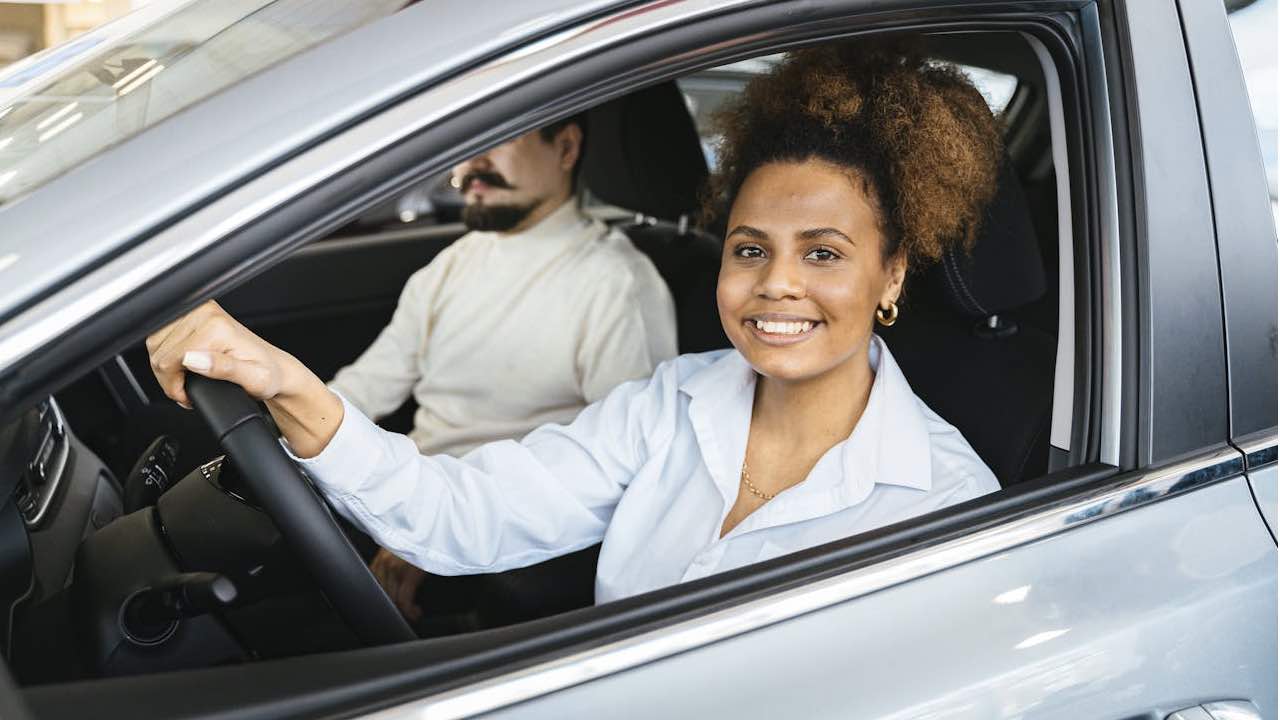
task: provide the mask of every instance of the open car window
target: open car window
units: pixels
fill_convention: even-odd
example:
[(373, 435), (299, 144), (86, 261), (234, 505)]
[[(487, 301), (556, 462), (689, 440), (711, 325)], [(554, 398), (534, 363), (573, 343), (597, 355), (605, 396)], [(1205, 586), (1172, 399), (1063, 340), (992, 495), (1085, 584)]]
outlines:
[[(1055, 121), (1066, 142), (1079, 143), (1078, 127), (1063, 124), (1059, 89), (1045, 79), (1058, 69), (1042, 61), (1028, 37), (1015, 32), (975, 32), (964, 36), (972, 45), (1007, 50), (999, 67), (982, 67), (983, 51), (966, 58), (962, 42), (939, 45), (938, 58), (966, 64), (992, 106), (1002, 108), (1023, 91), (1041, 110), (1017, 130), (1026, 138), (1010, 145), (1002, 182), (1004, 206), (989, 226), (1004, 233), (979, 245), (996, 251), (969, 259), (984, 271), (912, 278), (911, 304), (903, 307), (908, 322), (884, 334), (917, 393), (942, 417), (958, 426), (1007, 491), (919, 521), (913, 528), (930, 542), (969, 537), (1048, 483), (1091, 482), (1114, 469), (1092, 466), (1088, 438), (1096, 416), (1069, 419), (1078, 442), (1072, 455), (1053, 460), (1048, 431), (1054, 396), (1090, 391), (1088, 348), (1080, 347), (1065, 377), (1054, 371), (1063, 336), (1091, 337), (1097, 328), (1061, 322), (1060, 304), (1076, 302), (1072, 290), (1089, 285), (1070, 271), (1089, 229), (1061, 223), (1081, 196), (1064, 182), (1066, 154), (1055, 143)], [(340, 206), (345, 214), (328, 216), (293, 239), (293, 254), (219, 296), (251, 328), (311, 364), (323, 378), (353, 359), (388, 321), (400, 290), (409, 277), (457, 239), (463, 230), (445, 208), (458, 208), (443, 165), (461, 159), (423, 141), (422, 151), (392, 172), (381, 168), (368, 173), (378, 184), (397, 177), (396, 188), (332, 190), (350, 203), (304, 203), (309, 223)], [(592, 548), (560, 566), (573, 580), (558, 581), (555, 569), (536, 570), (524, 578), (496, 578), (526, 588), (529, 595), (507, 594), (518, 607), (500, 607), (502, 593), (447, 589), (448, 578), (436, 585), (439, 618), (427, 640), (383, 665), (379, 659), (359, 671), (366, 679), (406, 672), (411, 663), (434, 681), (450, 672), (451, 662), (565, 633), (555, 651), (624, 631), (666, 602), (698, 614), (711, 605), (696, 605), (695, 596), (703, 592), (721, 608), (733, 605), (735, 595), (769, 598), (782, 585), (794, 588), (813, 581), (808, 573), (866, 560), (885, 561), (909, 546), (893, 528), (781, 558), (623, 602), (591, 609)], [(715, 245), (702, 242), (677, 215), (628, 214), (611, 220), (653, 263), (672, 292), (681, 331), (681, 352), (725, 347), (714, 316)], [(63, 388), (57, 397), (78, 439), (104, 462), (101, 478), (127, 474), (136, 458), (115, 445), (114, 436), (137, 405), (155, 402), (143, 353), (134, 345), (108, 367)], [(635, 88), (634, 95), (657, 86), (677, 89), (676, 106), (694, 131), (695, 149), (706, 167), (715, 167), (714, 139), (705, 120), (718, 102), (739, 92), (748, 74), (768, 65), (767, 56), (717, 65)], [(350, 642), (313, 594), (305, 608), (305, 632), (264, 614), (242, 625), (271, 636), (271, 644), (255, 656), (311, 663), (300, 654), (319, 651), (320, 663)], [(634, 197), (614, 191), (599, 198), (600, 204), (632, 210), (649, 202), (642, 184)], [(52, 588), (69, 569), (65, 556), (54, 570), (45, 570)], [(1021, 602), (1028, 593), (1005, 588), (996, 604)], [(344, 228), (317, 244), (319, 226)], [(48, 697), (67, 676), (44, 682)], [(625, 96), (599, 101), (595, 109), (626, 101)], [(467, 146), (468, 151), (484, 150), (489, 140)], [(523, 602), (534, 596), (551, 603)]]

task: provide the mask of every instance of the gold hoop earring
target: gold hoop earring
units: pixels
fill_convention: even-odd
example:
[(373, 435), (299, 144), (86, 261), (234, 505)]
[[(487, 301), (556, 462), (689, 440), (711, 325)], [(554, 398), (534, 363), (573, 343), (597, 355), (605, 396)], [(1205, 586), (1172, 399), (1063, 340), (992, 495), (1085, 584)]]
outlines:
[(875, 313), (878, 323), (883, 326), (889, 327), (895, 324), (898, 318), (899, 311), (895, 301), (890, 301), (888, 310), (878, 307)]

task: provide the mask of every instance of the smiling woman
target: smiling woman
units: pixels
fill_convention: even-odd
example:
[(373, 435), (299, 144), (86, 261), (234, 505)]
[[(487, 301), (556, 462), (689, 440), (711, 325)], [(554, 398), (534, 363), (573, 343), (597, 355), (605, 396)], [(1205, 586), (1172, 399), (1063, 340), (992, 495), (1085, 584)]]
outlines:
[[(994, 120), (978, 91), (953, 68), (926, 66), (910, 44), (863, 41), (857, 45), (831, 46), (794, 54), (764, 80), (754, 83), (718, 117), (725, 139), (721, 174), (715, 177), (704, 214), (709, 217), (727, 202), (728, 224), (717, 294), (720, 319), (731, 342), (760, 376), (742, 476), (749, 493), (740, 494), (724, 522), (725, 533), (779, 493), (804, 481), (829, 449), (856, 431), (876, 382), (871, 319), (893, 326), (909, 263), (935, 261), (949, 245), (971, 245), (983, 211), (994, 192), (1000, 143)], [(749, 484), (750, 467), (763, 479)]]
[[(612, 600), (706, 576), (876, 528), (995, 491), (998, 482), (955, 428), (930, 411), (913, 393), (885, 345), (871, 333), (874, 318), (892, 324), (909, 257), (928, 258), (971, 236), (994, 179), (998, 142), (992, 117), (979, 93), (956, 71), (928, 66), (898, 46), (865, 41), (855, 46), (800, 51), (769, 74), (753, 80), (742, 102), (764, 95), (801, 135), (770, 133), (772, 116), (739, 107), (727, 117), (747, 120), (727, 136), (725, 174), (717, 186), (729, 189), (729, 234), (723, 251), (718, 299), (721, 321), (735, 349), (677, 358), (660, 366), (649, 380), (624, 383), (567, 426), (545, 425), (521, 440), (485, 444), (461, 458), (421, 455), (409, 439), (378, 428), (294, 358), (263, 341), (211, 302), (153, 335), (147, 344), (160, 385), (173, 400), (186, 403), (185, 372), (232, 381), (266, 403), (293, 452), (330, 501), (387, 549), (428, 571), (445, 575), (495, 572), (525, 566), (603, 541), (596, 580), (596, 601)], [(943, 160), (966, 159), (947, 170), (921, 163), (935, 134), (902, 132), (901, 121), (923, 111), (950, 131)], [(848, 80), (833, 92), (828, 81), (833, 72)], [(792, 83), (797, 72), (813, 82)]]

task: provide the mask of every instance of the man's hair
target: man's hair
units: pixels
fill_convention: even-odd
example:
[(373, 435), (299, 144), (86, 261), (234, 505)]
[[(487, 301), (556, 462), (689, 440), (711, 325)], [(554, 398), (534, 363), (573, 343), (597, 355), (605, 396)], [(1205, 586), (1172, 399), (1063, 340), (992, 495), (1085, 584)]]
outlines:
[(979, 92), (956, 67), (925, 61), (915, 39), (892, 40), (864, 40), (797, 51), (768, 74), (750, 81), (741, 97), (718, 114), (717, 122), (723, 138), (720, 167), (704, 200), (704, 219), (723, 217), (748, 176), (764, 164), (819, 159), (850, 170), (876, 206), (885, 239), (881, 252), (887, 260), (902, 251), (913, 264), (937, 261), (950, 246), (971, 248), (986, 205), (993, 196), (1002, 148), (998, 124)]
[(581, 133), (581, 140), (578, 157), (571, 171), (572, 177), (572, 191), (577, 192), (580, 188), (580, 174), (585, 153), (588, 133), (588, 113), (585, 111), (542, 127), (539, 131), (540, 137), (546, 142), (550, 143), (566, 127), (571, 124), (577, 125)]

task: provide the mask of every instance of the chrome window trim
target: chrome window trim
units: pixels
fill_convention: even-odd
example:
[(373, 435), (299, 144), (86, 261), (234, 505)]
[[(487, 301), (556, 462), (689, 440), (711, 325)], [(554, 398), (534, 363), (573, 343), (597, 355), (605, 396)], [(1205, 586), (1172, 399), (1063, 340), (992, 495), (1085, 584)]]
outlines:
[(91, 321), (96, 313), (138, 291), (152, 279), (193, 258), (226, 236), (298, 195), (401, 140), (464, 109), (569, 62), (601, 52), (605, 48), (710, 15), (759, 3), (753, 0), (656, 0), (640, 6), (623, 9), (574, 27), (490, 61), (408, 99), (245, 184), (167, 228), (140, 245), (99, 266), (53, 296), (38, 303), (0, 325), (0, 375), (10, 373), (23, 358), (81, 324)]
[(1167, 467), (1128, 475), (1104, 486), (1050, 504), (1001, 525), (980, 530), (966, 536), (922, 548), (890, 560), (645, 633), (362, 716), (371, 720), (447, 720), (485, 713), (718, 642), (1013, 548), (1241, 475), (1244, 469), (1243, 457), (1235, 448), (1226, 447)]
[(1239, 445), (1240, 451), (1246, 456), (1246, 467), (1250, 470), (1262, 468), (1277, 463), (1277, 436), (1273, 434), (1269, 436), (1255, 439)]

